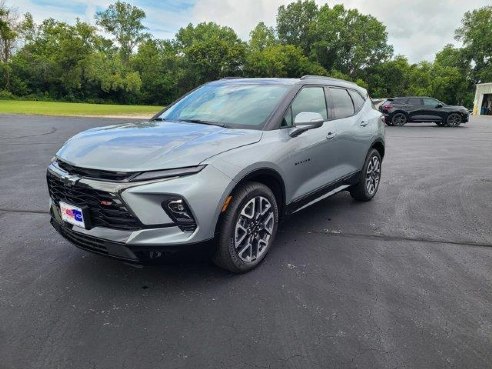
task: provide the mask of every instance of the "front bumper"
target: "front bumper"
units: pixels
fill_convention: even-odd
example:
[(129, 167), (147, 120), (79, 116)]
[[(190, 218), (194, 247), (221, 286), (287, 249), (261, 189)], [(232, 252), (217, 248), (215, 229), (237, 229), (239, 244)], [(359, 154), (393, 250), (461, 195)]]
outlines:
[(147, 264), (165, 259), (189, 251), (196, 253), (197, 250), (208, 252), (212, 246), (212, 242), (208, 241), (200, 242), (195, 244), (179, 245), (169, 245), (163, 246), (161, 245), (135, 246), (128, 245), (122, 242), (117, 242), (94, 237), (75, 231), (72, 226), (63, 223), (59, 223), (53, 216), (50, 222), (56, 231), (79, 249), (103, 256), (133, 264)]
[[(90, 251), (111, 256), (130, 261), (140, 259), (134, 255), (138, 250), (162, 248), (172, 249), (183, 246), (200, 244), (215, 238), (216, 225), (224, 202), (234, 185), (230, 178), (209, 164), (205, 169), (195, 175), (142, 182), (112, 182), (83, 178), (78, 179), (77, 184), (98, 191), (109, 193), (120, 201), (139, 222), (138, 228), (128, 229), (117, 229), (99, 225), (89, 229), (69, 225), (61, 220), (59, 207), (55, 200), (51, 199), (50, 206), (53, 226), (66, 238), (78, 246)], [(163, 200), (171, 195), (183, 197), (190, 208), (196, 223), (196, 228), (192, 230), (185, 229), (174, 222), (162, 207)], [(70, 175), (55, 164), (51, 164), (48, 168), (48, 174), (62, 179)], [(101, 246), (107, 247), (105, 252)], [(124, 250), (120, 254), (117, 250)]]

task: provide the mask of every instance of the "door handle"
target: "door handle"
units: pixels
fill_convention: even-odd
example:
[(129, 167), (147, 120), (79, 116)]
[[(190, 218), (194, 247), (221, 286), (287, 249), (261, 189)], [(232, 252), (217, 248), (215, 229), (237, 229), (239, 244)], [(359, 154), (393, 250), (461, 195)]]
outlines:
[(361, 121), (360, 124), (360, 126), (364, 127), (368, 125), (369, 122), (367, 121)]
[(327, 137), (327, 139), (331, 139), (335, 137), (336, 136), (336, 132), (334, 132), (330, 131), (327, 135), (326, 139)]

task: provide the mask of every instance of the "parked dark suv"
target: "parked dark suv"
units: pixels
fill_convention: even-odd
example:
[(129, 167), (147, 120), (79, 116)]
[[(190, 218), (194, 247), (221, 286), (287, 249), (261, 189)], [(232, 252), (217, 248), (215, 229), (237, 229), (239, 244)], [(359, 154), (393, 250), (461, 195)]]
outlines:
[(469, 116), (469, 112), (464, 106), (455, 106), (447, 105), (436, 99), (428, 97), (399, 97), (388, 99), (378, 108), (385, 115), (385, 120), (388, 125), (401, 126), (409, 122), (433, 122), (440, 126), (459, 126), (460, 124), (468, 122)]

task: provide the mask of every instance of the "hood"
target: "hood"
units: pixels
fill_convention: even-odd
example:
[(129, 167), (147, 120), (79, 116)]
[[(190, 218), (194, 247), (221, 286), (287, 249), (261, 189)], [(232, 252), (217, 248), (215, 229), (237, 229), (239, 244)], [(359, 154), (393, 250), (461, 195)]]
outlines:
[(468, 111), (468, 109), (466, 107), (462, 106), (449, 105), (445, 105), (446, 108), (449, 109), (455, 110)]
[(145, 122), (131, 123), (91, 129), (80, 133), (68, 140), (58, 152), (56, 156), (72, 165), (84, 168), (128, 172), (167, 169), (195, 166), (210, 157), (241, 146), (252, 144), (259, 141), (262, 135), (262, 131), (239, 129), (230, 129), (217, 126), (193, 123), (149, 121)]

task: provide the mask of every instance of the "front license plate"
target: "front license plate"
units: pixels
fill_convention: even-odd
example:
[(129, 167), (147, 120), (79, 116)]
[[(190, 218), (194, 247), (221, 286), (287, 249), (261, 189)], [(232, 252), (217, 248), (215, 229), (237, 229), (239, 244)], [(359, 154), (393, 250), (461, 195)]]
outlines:
[(80, 208), (60, 201), (59, 203), (62, 220), (63, 220), (71, 224), (82, 228), (86, 228), (85, 223), (83, 212), (84, 211)]

